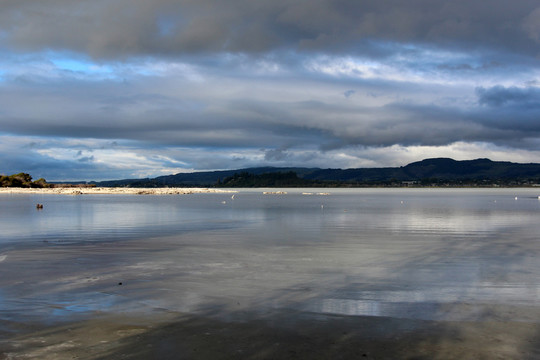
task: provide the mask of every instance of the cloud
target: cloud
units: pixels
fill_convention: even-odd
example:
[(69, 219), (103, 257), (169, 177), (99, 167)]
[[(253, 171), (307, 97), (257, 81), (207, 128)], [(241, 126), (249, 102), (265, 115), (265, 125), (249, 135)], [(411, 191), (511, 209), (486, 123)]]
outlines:
[(77, 159), (77, 161), (82, 162), (92, 162), (96, 159), (95, 158), (94, 156), (88, 156), (86, 157), (82, 157)]
[(354, 90), (349, 90), (345, 91), (343, 95), (347, 98), (348, 98), (355, 94), (356, 91)]
[[(354, 146), (388, 147), (397, 144), (405, 146), (421, 145), (442, 146), (459, 141), (492, 141), (500, 144), (530, 137), (530, 127), (519, 132), (509, 120), (525, 114), (492, 114), (491, 107), (512, 102), (535, 104), (537, 93), (533, 88), (526, 90), (509, 87), (474, 88), (466, 82), (454, 84), (443, 81), (416, 82), (414, 77), (406, 81), (388, 78), (386, 73), (378, 77), (359, 78), (354, 81), (355, 89), (345, 93), (356, 96), (343, 97), (343, 86), (351, 83), (350, 77), (321, 76), (310, 71), (276, 80), (259, 76), (247, 77), (242, 63), (230, 64), (227, 74), (213, 73), (213, 67), (168, 65), (163, 63), (159, 70), (142, 75), (140, 70), (129, 77), (129, 83), (109, 79), (95, 80), (67, 77), (47, 79), (49, 91), (44, 93), (40, 78), (23, 82), (14, 79), (0, 87), (0, 102), (3, 110), (2, 129), (13, 134), (85, 139), (90, 138), (114, 141), (119, 139), (136, 142), (138, 147), (149, 149), (164, 146), (257, 150), (264, 146), (268, 151), (263, 160), (270, 161), (283, 160), (288, 153), (284, 149), (306, 149), (327, 151)], [(156, 69), (155, 64), (150, 64), (149, 69)]]
[(511, 3), (494, 0), (486, 10), (485, 1), (386, 1), (320, 0), (301, 3), (286, 0), (270, 1), (232, 0), (225, 5), (208, 0), (145, 0), (20, 1), (9, 0), (0, 2), (0, 136), (12, 146), (0, 146), (3, 171), (35, 171), (48, 179), (95, 179), (148, 176), (194, 170), (209, 170), (263, 165), (341, 167), (399, 165), (438, 153), (473, 158), (484, 153), (534, 161), (540, 138), (539, 51), (537, 18), (539, 9), (534, 1), (522, 0)]
[(528, 87), (524, 88), (516, 87), (511, 87), (496, 86), (489, 88), (480, 87), (476, 89), (480, 104), (493, 107), (510, 106), (516, 106), (539, 109), (540, 111), (540, 89), (535, 87)]
[(529, 37), (529, 38), (533, 40), (537, 43), (540, 43), (540, 6), (532, 11), (524, 19), (522, 23), (523, 28)]
[(140, 0), (95, 0), (73, 1), (57, 0), (26, 2), (8, 0), (0, 4), (0, 21), (4, 45), (13, 49), (39, 51), (46, 49), (65, 50), (89, 54), (95, 58), (120, 58), (160, 54), (167, 55), (216, 52), (260, 53), (286, 48), (298, 51), (330, 51), (348, 53), (369, 43), (372, 39), (402, 43), (420, 43), (451, 47), (462, 43), (471, 48), (490, 47), (528, 53), (538, 52), (537, 3), (529, 1), (519, 1), (511, 3), (501, 0), (492, 0), (488, 12), (484, 0), (428, 1), (411, 1), (404, 3), (398, 0), (383, 1), (323, 0), (305, 3), (283, 0), (261, 1), (231, 0), (226, 5), (209, 0), (155, 0), (151, 2)]
[(285, 149), (281, 148), (282, 149), (276, 149), (264, 150), (264, 160), (269, 161), (281, 161), (286, 160), (289, 156)]

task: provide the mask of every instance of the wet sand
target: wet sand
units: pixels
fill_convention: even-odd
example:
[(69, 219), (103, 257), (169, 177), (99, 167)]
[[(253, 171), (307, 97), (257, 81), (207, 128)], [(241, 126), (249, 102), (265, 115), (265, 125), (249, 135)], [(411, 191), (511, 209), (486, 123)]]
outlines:
[(227, 190), (208, 188), (137, 188), (103, 187), (56, 187), (54, 188), (0, 188), (0, 194), (63, 194), (72, 195), (95, 194), (114, 194), (165, 195), (205, 193), (220, 193), (235, 192)]
[(146, 315), (108, 316), (50, 327), (39, 326), (33, 330), (30, 324), (24, 333), (0, 344), (0, 359), (188, 359), (430, 359), (540, 359), (540, 328), (538, 324), (510, 322), (436, 322), (377, 317), (341, 317), (282, 311), (254, 319), (247, 314), (244, 321), (225, 321), (213, 318), (177, 313)]
[[(23, 295), (22, 299), (3, 299), (14, 306), (13, 317), (6, 313), (0, 323), (0, 359), (104, 359), (407, 359), (411, 360), (444, 359), (540, 359), (540, 309), (534, 305), (483, 303), (454, 303), (449, 311), (453, 318), (472, 319), (468, 321), (458, 320), (440, 321), (406, 318), (412, 314), (402, 313), (403, 317), (348, 315), (309, 311), (310, 289), (298, 288), (294, 280), (279, 272), (261, 279), (261, 273), (256, 273), (258, 285), (249, 281), (229, 263), (222, 263), (231, 249), (216, 250), (215, 244), (199, 245), (199, 238), (184, 242), (177, 250), (172, 250), (178, 238), (159, 238), (161, 251), (152, 255), (154, 262), (148, 263), (148, 256), (156, 248), (137, 241), (69, 247), (47, 244), (34, 250), (10, 251), (5, 261), (15, 265), (3, 268), (5, 290), (16, 289)], [(252, 251), (235, 256), (234, 261), (260, 263)], [(188, 264), (185, 272), (177, 270), (171, 259), (176, 259), (184, 267), (190, 258), (198, 262), (205, 258), (208, 263)], [(190, 295), (194, 292), (204, 296), (192, 299), (199, 304), (190, 304)], [(286, 289), (284, 294), (275, 293), (282, 287)], [(420, 305), (429, 311), (429, 303)], [(163, 271), (175, 273), (164, 277)]]

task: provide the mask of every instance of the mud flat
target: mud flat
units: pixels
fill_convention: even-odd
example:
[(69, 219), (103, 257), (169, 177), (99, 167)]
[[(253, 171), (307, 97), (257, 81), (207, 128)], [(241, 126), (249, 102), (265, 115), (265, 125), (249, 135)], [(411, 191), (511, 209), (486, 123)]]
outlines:
[(56, 188), (0, 188), (0, 194), (61, 194), (72, 195), (95, 194), (119, 194), (142, 195), (179, 195), (201, 193), (220, 193), (235, 192), (227, 190), (206, 188), (124, 188), (102, 187), (60, 187)]
[(242, 321), (225, 321), (213, 318), (178, 313), (158, 314), (151, 317), (127, 315), (103, 317), (51, 327), (38, 328), (12, 338), (8, 341), (0, 343), (0, 359), (227, 359), (474, 359), (539, 359), (540, 347), (538, 336), (539, 324), (511, 322), (437, 322), (378, 317), (336, 317), (283, 311), (261, 318)]

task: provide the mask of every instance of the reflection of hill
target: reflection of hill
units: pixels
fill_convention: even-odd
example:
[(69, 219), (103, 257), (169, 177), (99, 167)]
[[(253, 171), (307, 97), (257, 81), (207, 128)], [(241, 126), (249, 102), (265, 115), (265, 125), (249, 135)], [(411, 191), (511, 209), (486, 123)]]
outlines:
[[(412, 182), (418, 185), (527, 185), (540, 183), (540, 164), (522, 164), (507, 162), (496, 162), (486, 159), (459, 161), (447, 158), (434, 158), (412, 163), (403, 167), (345, 169), (295, 168), (282, 168), (264, 167), (222, 171), (182, 173), (149, 179), (131, 179), (100, 182), (99, 186), (161, 187), (166, 186), (315, 186), (367, 186), (374, 185), (391, 186), (401, 185), (405, 182)], [(240, 180), (240, 173), (244, 175)]]

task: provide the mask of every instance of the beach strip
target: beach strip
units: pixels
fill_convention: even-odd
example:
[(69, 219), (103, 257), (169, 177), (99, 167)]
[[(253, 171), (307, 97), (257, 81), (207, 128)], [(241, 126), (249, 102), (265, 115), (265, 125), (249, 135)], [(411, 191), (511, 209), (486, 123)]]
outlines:
[(0, 194), (56, 194), (75, 195), (98, 194), (117, 194), (140, 195), (180, 195), (204, 193), (233, 193), (237, 191), (208, 188), (138, 188), (116, 187), (65, 187), (43, 188), (18, 188), (11, 187), (7, 188), (0, 188)]

